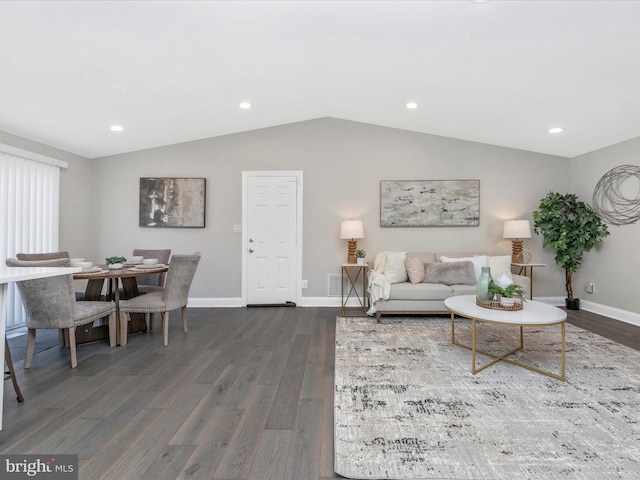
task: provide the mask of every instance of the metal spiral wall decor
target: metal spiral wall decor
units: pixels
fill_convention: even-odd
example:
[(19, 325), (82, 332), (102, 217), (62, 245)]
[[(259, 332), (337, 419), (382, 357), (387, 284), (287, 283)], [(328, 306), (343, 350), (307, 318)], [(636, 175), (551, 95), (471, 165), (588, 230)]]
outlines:
[(593, 197), (594, 210), (606, 221), (614, 225), (621, 225), (634, 223), (640, 219), (640, 167), (633, 165), (621, 165), (610, 170), (601, 177), (594, 190)]

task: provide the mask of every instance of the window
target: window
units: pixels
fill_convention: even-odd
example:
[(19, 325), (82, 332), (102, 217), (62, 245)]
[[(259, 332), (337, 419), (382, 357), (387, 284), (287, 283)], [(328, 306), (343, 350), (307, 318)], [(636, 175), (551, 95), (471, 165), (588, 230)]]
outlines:
[[(15, 257), (16, 253), (26, 252), (31, 253), (58, 251), (59, 217), (59, 191), (60, 167), (67, 167), (66, 163), (32, 154), (33, 159), (13, 154), (17, 149), (0, 145), (0, 257), (4, 266), (6, 258)], [(9, 284), (7, 303), (7, 328), (19, 326), (25, 323), (23, 308), (15, 285)]]

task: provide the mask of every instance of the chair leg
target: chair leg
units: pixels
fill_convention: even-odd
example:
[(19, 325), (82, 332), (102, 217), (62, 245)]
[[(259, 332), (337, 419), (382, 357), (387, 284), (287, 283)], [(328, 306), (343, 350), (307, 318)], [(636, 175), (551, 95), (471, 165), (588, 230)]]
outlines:
[(31, 367), (31, 365), (34, 353), (36, 338), (36, 329), (28, 329), (28, 341), (27, 348), (24, 365), (24, 368), (27, 369)]
[(188, 333), (186, 305), (182, 307), (182, 319), (183, 329), (184, 333)]
[(145, 314), (148, 325), (148, 328), (151, 333), (153, 330), (155, 314), (153, 313), (147, 313)]
[(121, 346), (125, 346), (127, 344), (128, 332), (128, 314), (120, 310), (118, 322), (119, 322), (119, 328), (120, 332), (118, 341)]
[(8, 341), (5, 336), (5, 361), (7, 365), (8, 370), (8, 374), (12, 381), (15, 392), (17, 396), (17, 402), (24, 402), (24, 398), (22, 395), (17, 382), (15, 371), (13, 365)]
[(166, 311), (162, 313), (163, 323), (163, 337), (164, 347), (168, 346), (168, 333), (169, 315), (169, 311)]
[(109, 340), (110, 347), (115, 347), (118, 342), (117, 333), (117, 324), (116, 313), (112, 312), (108, 318)]
[(69, 339), (69, 343), (71, 358), (71, 368), (76, 368), (77, 366), (76, 344), (75, 331), (75, 327), (68, 327)]

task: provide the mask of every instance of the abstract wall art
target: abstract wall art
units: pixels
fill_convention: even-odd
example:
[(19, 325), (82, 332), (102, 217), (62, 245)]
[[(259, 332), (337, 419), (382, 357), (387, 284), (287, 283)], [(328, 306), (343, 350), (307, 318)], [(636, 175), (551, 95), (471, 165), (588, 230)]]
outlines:
[(434, 180), (400, 181), (382, 180), (380, 184), (380, 227), (433, 227), (456, 226), (479, 226), (480, 198), (480, 180)]
[(140, 178), (139, 215), (139, 226), (153, 228), (169, 228), (173, 227), (192, 228), (205, 228), (205, 212), (206, 178)]

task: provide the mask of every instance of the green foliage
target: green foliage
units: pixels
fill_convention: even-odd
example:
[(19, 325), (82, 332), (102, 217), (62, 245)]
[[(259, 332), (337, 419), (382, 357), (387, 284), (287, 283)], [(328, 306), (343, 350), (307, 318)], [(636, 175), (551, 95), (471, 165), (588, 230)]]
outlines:
[(510, 285), (505, 288), (503, 288), (493, 282), (489, 287), (489, 291), (493, 294), (497, 294), (507, 298), (518, 298), (524, 300), (524, 295), (525, 291), (523, 287), (514, 283)]
[(357, 249), (355, 252), (355, 256), (358, 258), (365, 258), (366, 255), (366, 251), (361, 249)]
[(113, 256), (111, 257), (107, 257), (105, 260), (108, 266), (109, 265), (117, 263), (124, 263), (126, 262), (126, 258), (121, 256)]
[(565, 284), (568, 298), (573, 300), (572, 276), (581, 264), (585, 253), (600, 246), (604, 237), (610, 235), (607, 226), (589, 205), (579, 200), (576, 194), (562, 194), (551, 192), (541, 200), (538, 210), (533, 212), (534, 231), (543, 236), (543, 247), (550, 247), (556, 250), (555, 260), (557, 265), (565, 269), (566, 279)]

